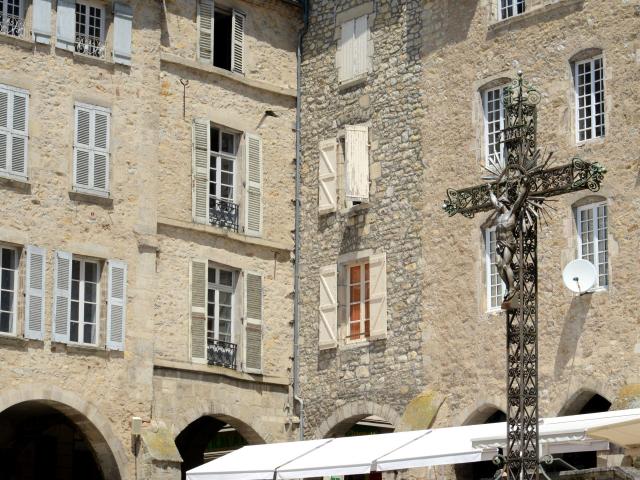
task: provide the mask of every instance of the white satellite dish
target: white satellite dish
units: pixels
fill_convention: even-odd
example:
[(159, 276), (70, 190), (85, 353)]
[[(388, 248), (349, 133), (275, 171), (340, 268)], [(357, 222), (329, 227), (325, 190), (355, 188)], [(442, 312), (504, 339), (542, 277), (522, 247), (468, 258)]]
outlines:
[(598, 273), (594, 265), (587, 260), (581, 259), (577, 259), (567, 264), (563, 271), (563, 281), (566, 287), (573, 292), (581, 294), (586, 292), (593, 288), (596, 284), (597, 277)]

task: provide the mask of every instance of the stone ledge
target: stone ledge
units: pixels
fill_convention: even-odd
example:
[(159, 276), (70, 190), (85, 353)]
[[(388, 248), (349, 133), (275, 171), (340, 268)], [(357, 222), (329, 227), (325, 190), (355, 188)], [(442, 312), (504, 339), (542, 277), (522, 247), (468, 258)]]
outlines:
[(76, 190), (72, 190), (68, 192), (70, 200), (86, 203), (89, 203), (98, 205), (109, 208), (113, 206), (113, 198), (109, 196), (105, 196), (98, 193), (92, 193), (81, 191)]
[(235, 81), (250, 87), (272, 93), (296, 98), (297, 94), (296, 90), (271, 84), (260, 80), (249, 79), (242, 75), (235, 73), (216, 67), (202, 64), (194, 60), (184, 58), (178, 55), (165, 52), (161, 52), (160, 57), (161, 62), (177, 65)]
[(159, 216), (157, 222), (159, 226), (163, 226), (202, 232), (238, 241), (249, 244), (280, 251), (289, 252), (293, 251), (293, 245), (287, 245), (283, 243), (259, 238), (224, 230), (213, 226), (193, 223), (166, 217)]
[(13, 176), (7, 174), (3, 174), (0, 177), (0, 186), (12, 189), (18, 192), (27, 194), (31, 193), (31, 184), (25, 176), (25, 178), (21, 177)]
[(518, 26), (537, 16), (543, 15), (556, 10), (569, 9), (576, 7), (583, 4), (585, 0), (559, 0), (552, 3), (546, 3), (542, 5), (526, 11), (522, 14), (503, 20), (496, 20), (488, 26), (488, 31), (493, 34), (498, 34), (508, 30), (513, 26)]

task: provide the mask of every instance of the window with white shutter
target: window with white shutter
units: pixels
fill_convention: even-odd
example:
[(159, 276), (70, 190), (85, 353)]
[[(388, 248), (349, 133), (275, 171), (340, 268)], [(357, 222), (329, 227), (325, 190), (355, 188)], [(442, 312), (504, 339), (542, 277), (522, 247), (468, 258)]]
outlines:
[(27, 179), (27, 156), (28, 134), (28, 105), (29, 95), (27, 91), (4, 85), (0, 85), (0, 176), (21, 179)]
[(244, 73), (244, 37), (245, 15), (239, 11), (233, 10), (232, 37), (232, 70), (237, 73)]
[(609, 260), (608, 237), (608, 208), (606, 202), (600, 202), (577, 208), (578, 252), (578, 257), (589, 261), (594, 264), (598, 273), (598, 279), (595, 288), (607, 288), (609, 284)]
[(89, 345), (98, 345), (100, 311), (100, 264), (96, 261), (79, 258), (72, 258), (71, 290), (68, 337), (68, 342)]
[(198, 0), (198, 36), (197, 55), (200, 62), (241, 74), (244, 72), (244, 34), (246, 22), (246, 15), (240, 11), (217, 8), (213, 0)]
[(319, 350), (335, 348), (337, 345), (337, 316), (338, 302), (337, 265), (334, 264), (320, 268), (319, 275), (319, 317), (318, 321), (319, 333)]
[(357, 126), (345, 126), (345, 193), (347, 201), (358, 202), (366, 202), (369, 198), (369, 152), (368, 127), (359, 125)]
[(345, 22), (341, 26), (341, 34), (338, 47), (337, 56), (339, 82), (343, 83), (360, 78), (366, 75), (368, 71), (369, 59), (369, 53), (368, 48), (369, 36), (368, 19), (366, 15)]
[(201, 259), (193, 259), (190, 266), (190, 344), (191, 360), (196, 363), (206, 363), (207, 356), (206, 347), (206, 327), (207, 289), (208, 261)]
[(108, 260), (108, 294), (107, 317), (107, 333), (106, 344), (109, 349), (114, 350), (124, 350), (125, 329), (126, 317), (126, 303), (127, 298), (126, 294), (127, 282), (127, 263), (117, 260)]
[(19, 254), (17, 249), (9, 246), (0, 246), (0, 281), (0, 333), (15, 335), (16, 333), (18, 274)]
[(110, 137), (110, 111), (105, 108), (83, 104), (75, 104), (75, 130), (73, 175), (74, 179), (74, 189), (78, 191), (103, 196), (107, 196), (109, 192), (109, 165), (110, 155), (109, 151)]
[(26, 0), (2, 0), (0, 3), (0, 34), (2, 34), (17, 37), (24, 37), (25, 32), (24, 17), (26, 6)]
[(44, 301), (45, 295), (45, 277), (46, 251), (38, 247), (30, 245), (26, 247), (27, 258), (26, 263), (25, 288), (25, 337), (30, 339), (43, 340), (44, 328), (45, 305)]
[(258, 236), (262, 235), (263, 212), (262, 197), (262, 141), (259, 136), (251, 134), (245, 134), (245, 157), (246, 191), (245, 214), (246, 219), (245, 232), (247, 235)]
[(320, 214), (336, 211), (337, 207), (337, 144), (336, 139), (329, 139), (331, 140), (321, 141), (319, 145), (318, 196), (318, 210)]
[(245, 361), (244, 365), (247, 372), (256, 373), (262, 373), (262, 340), (263, 306), (263, 279), (261, 275), (256, 273), (245, 272), (245, 318), (244, 322), (245, 330), (245, 335), (244, 342), (245, 352), (244, 357)]

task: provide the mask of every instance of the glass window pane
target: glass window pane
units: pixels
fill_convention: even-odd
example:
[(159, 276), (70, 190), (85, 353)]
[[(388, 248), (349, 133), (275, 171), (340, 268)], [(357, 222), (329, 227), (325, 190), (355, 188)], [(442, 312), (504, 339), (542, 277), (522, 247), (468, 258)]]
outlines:
[(72, 280), (71, 289), (71, 296), (72, 300), (79, 300), (79, 286), (80, 282), (77, 280)]
[(74, 260), (73, 259), (72, 266), (72, 278), (78, 280), (80, 279), (80, 261)]
[(97, 282), (98, 278), (98, 269), (97, 264), (90, 262), (85, 262), (85, 280), (92, 282)]
[(211, 142), (211, 150), (215, 152), (219, 152), (219, 130), (216, 128), (211, 128), (210, 132)]
[(359, 284), (355, 284), (350, 287), (350, 303), (359, 302), (361, 297), (360, 286)]
[(2, 270), (1, 288), (4, 290), (14, 290), (15, 272), (12, 270)]
[(78, 323), (76, 322), (71, 322), (70, 327), (70, 333), (69, 337), (70, 341), (75, 342), (79, 341), (78, 340)]
[(91, 304), (85, 303), (84, 306), (84, 323), (95, 323), (96, 317), (95, 319), (96, 311), (96, 306), (95, 304)]
[(230, 286), (232, 285), (233, 277), (233, 273), (230, 271), (220, 270), (220, 282), (218, 282), (222, 285)]
[(226, 153), (234, 153), (234, 135), (229, 133), (224, 133), (223, 131), (222, 136), (222, 151)]
[(79, 302), (73, 301), (71, 303), (71, 308), (70, 317), (72, 321), (78, 321), (79, 319)]
[(352, 266), (350, 270), (350, 283), (359, 283), (360, 281), (360, 266)]
[(12, 328), (11, 315), (9, 312), (1, 312), (0, 315), (0, 331), (6, 333), (10, 333), (12, 332)]
[(96, 300), (97, 285), (95, 283), (85, 282), (84, 289), (84, 300), (87, 301), (91, 302), (95, 302)]
[(13, 293), (9, 291), (2, 291), (0, 294), (0, 309), (3, 311), (8, 312), (12, 311), (13, 297)]
[(95, 326), (91, 324), (87, 324), (85, 323), (83, 328), (84, 332), (83, 342), (91, 344), (95, 343), (94, 333), (95, 331)]

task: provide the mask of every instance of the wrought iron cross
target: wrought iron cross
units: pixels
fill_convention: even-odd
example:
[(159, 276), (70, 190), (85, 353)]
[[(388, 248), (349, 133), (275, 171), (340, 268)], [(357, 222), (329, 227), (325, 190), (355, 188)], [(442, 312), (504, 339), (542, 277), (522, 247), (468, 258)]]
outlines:
[(505, 128), (501, 132), (501, 142), (504, 146), (504, 160), (486, 168), (489, 172), (488, 183), (459, 190), (448, 189), (443, 208), (451, 217), (458, 213), (471, 218), (477, 213), (496, 209), (496, 233), (501, 276), (507, 280), (507, 289), (502, 307), (506, 312), (507, 348), (507, 416), (506, 471), (509, 480), (537, 480), (539, 468), (538, 407), (538, 361), (537, 224), (543, 213), (546, 198), (585, 189), (598, 192), (606, 170), (597, 163), (589, 163), (575, 158), (568, 164), (547, 169), (551, 155), (539, 162), (541, 156), (536, 144), (537, 126), (537, 104), (541, 98), (539, 92), (523, 79), (521, 71), (518, 76), (504, 91)]

